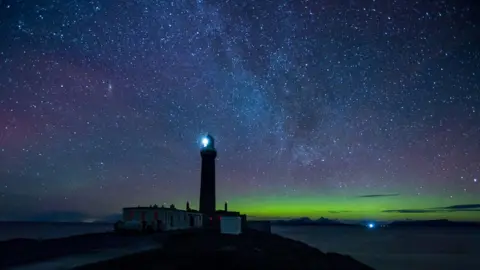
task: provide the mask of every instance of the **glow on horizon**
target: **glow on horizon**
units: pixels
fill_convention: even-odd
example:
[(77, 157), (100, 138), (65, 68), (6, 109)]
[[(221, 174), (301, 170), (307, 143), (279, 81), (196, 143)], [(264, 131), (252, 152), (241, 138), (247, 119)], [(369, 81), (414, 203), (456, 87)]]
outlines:
[[(322, 217), (341, 220), (368, 220), (387, 221), (411, 219), (419, 220), (446, 219), (460, 221), (480, 221), (480, 217), (473, 217), (469, 211), (434, 210), (439, 207), (447, 207), (453, 204), (445, 200), (441, 200), (434, 196), (428, 197), (424, 197), (409, 195), (380, 198), (362, 198), (354, 197), (346, 198), (333, 195), (325, 196), (307, 196), (291, 197), (269, 196), (257, 196), (245, 198), (229, 198), (229, 208), (233, 211), (239, 211), (246, 214), (253, 219), (277, 219), (307, 217), (314, 219)], [(474, 198), (465, 198), (464, 200), (455, 202), (454, 204), (474, 204)], [(218, 209), (223, 208), (223, 203), (217, 205)], [(419, 210), (416, 212), (409, 212), (404, 210)], [(400, 210), (396, 212), (390, 210)]]

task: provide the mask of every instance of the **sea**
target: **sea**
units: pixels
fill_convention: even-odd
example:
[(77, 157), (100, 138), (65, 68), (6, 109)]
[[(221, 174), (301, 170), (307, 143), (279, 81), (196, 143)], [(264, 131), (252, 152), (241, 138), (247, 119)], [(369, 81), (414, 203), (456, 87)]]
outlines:
[[(327, 226), (317, 227), (304, 226), (300, 227), (272, 226), (272, 232), (282, 236), (303, 242), (324, 252), (333, 252), (348, 255), (378, 270), (423, 270), (480, 269), (480, 230), (473, 228), (377, 228), (370, 229), (361, 227), (331, 227)], [(16, 238), (26, 238), (45, 239), (65, 237), (80, 234), (106, 232), (112, 231), (112, 224), (80, 223), (52, 223), (0, 222), (0, 241)]]
[(347, 255), (378, 270), (440, 270), (465, 269), (480, 270), (480, 261), (478, 257), (480, 253), (480, 229), (476, 228), (377, 228), (372, 229), (360, 227), (332, 227), (328, 226), (314, 227), (272, 227), (272, 232), (283, 236), (303, 242), (324, 252), (334, 252)]

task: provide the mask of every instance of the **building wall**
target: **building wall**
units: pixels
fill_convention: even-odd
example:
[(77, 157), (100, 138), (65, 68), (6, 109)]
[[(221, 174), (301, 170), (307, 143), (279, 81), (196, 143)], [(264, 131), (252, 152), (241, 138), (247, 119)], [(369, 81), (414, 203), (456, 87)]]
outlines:
[(202, 219), (203, 215), (199, 213), (167, 208), (123, 208), (123, 221), (126, 222), (136, 221), (140, 222), (145, 221), (147, 226), (151, 226), (156, 231), (159, 227), (163, 230), (171, 230), (193, 228), (191, 227), (197, 228), (202, 226)]
[(238, 234), (242, 233), (242, 218), (239, 216), (221, 216), (220, 219), (220, 232), (223, 234)]

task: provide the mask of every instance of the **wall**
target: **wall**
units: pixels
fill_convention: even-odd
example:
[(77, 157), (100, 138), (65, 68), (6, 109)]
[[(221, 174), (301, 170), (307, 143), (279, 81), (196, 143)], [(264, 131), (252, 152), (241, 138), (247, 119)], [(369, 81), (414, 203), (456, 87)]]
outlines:
[(222, 234), (240, 234), (242, 231), (242, 220), (240, 216), (235, 217), (229, 216), (224, 216), (220, 217), (220, 230)]
[[(165, 208), (127, 208), (123, 210), (123, 221), (137, 221), (141, 222), (144, 221), (155, 230), (159, 227), (163, 230), (168, 230), (185, 229), (193, 227), (202, 227), (202, 216), (200, 213), (188, 212), (182, 210)], [(193, 226), (191, 226), (191, 222), (193, 222)], [(157, 221), (161, 221), (158, 224)]]

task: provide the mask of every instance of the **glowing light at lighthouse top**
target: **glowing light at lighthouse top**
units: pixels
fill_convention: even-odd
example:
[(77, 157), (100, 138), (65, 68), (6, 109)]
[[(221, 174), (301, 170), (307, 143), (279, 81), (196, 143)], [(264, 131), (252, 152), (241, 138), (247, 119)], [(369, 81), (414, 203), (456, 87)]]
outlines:
[(204, 148), (208, 146), (210, 143), (210, 142), (209, 138), (205, 137), (202, 139), (202, 144)]
[(211, 135), (207, 135), (203, 137), (202, 136), (200, 143), (201, 143), (201, 147), (202, 149), (211, 150), (215, 150), (214, 147), (214, 139)]

